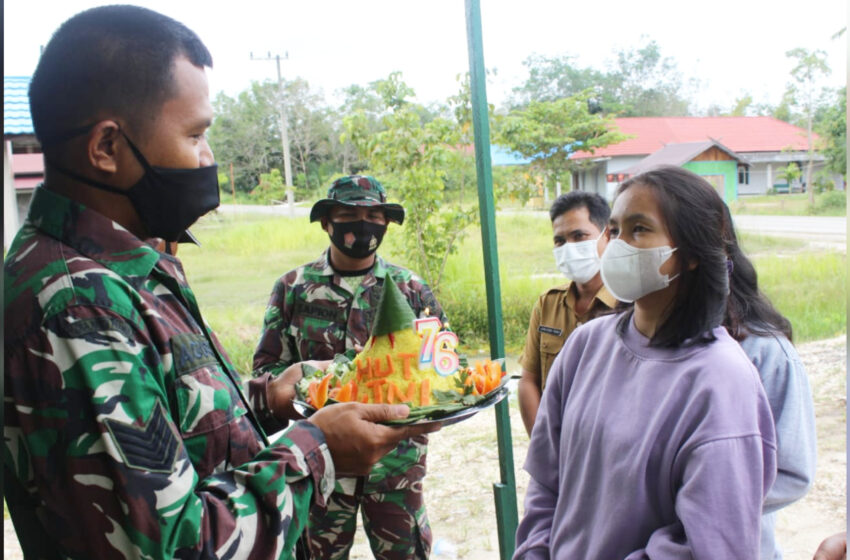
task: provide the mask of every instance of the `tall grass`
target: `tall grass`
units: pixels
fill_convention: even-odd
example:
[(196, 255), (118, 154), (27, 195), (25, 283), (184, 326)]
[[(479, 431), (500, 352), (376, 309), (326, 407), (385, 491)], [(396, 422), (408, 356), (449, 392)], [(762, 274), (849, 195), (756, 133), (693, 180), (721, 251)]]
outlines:
[[(251, 357), (261, 329), (264, 310), (275, 280), (287, 271), (315, 259), (328, 245), (327, 236), (317, 224), (310, 224), (306, 218), (297, 218), (214, 215), (193, 228), (203, 247), (181, 246), (179, 253), (204, 315), (221, 339), (239, 369), (244, 372), (251, 370)], [(792, 321), (796, 342), (832, 337), (846, 331), (845, 302), (846, 255), (824, 250), (813, 253), (805, 253), (803, 241), (741, 234), (741, 244), (752, 257), (759, 273), (760, 284), (779, 310)], [(543, 291), (566, 281), (556, 270), (552, 253), (551, 228), (546, 213), (500, 213), (496, 220), (503, 329), (506, 351), (510, 356), (521, 352), (531, 310), (537, 298)], [(438, 297), (460, 338), (463, 352), (475, 353), (488, 347), (488, 321), (481, 235), (474, 228), (461, 244), (457, 253), (448, 259)], [(395, 249), (401, 231), (393, 224), (380, 253), (390, 261), (406, 267), (410, 264)]]

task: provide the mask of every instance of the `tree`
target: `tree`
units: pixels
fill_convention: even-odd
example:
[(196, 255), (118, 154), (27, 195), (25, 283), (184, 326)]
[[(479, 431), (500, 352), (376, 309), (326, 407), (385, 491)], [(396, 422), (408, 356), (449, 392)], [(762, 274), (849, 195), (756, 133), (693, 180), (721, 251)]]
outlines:
[(588, 91), (592, 92), (589, 98), (591, 111), (620, 116), (675, 116), (688, 114), (689, 100), (681, 96), (680, 92), (684, 89), (682, 77), (673, 58), (662, 57), (659, 45), (643, 36), (644, 46), (617, 52), (607, 71), (575, 66), (575, 57), (568, 55), (549, 57), (534, 55), (527, 58), (523, 63), (528, 69), (529, 75), (524, 84), (514, 89), (510, 109), (522, 108), (533, 102), (547, 102), (578, 95)]
[(746, 116), (748, 109), (752, 106), (753, 102), (753, 97), (749, 94), (745, 94), (745, 95), (735, 100), (735, 105), (730, 113), (730, 116)]
[[(792, 185), (795, 181), (799, 180), (802, 175), (800, 168), (796, 162), (790, 162), (778, 171), (778, 178), (785, 180), (788, 185), (789, 192), (791, 192)], [(814, 189), (809, 188), (810, 191)]]
[(290, 147), (298, 179), (296, 183), (308, 193), (320, 187), (324, 179), (318, 172), (319, 165), (331, 156), (331, 139), (333, 132), (328, 109), (324, 104), (324, 100), (321, 95), (311, 90), (307, 81), (300, 78), (285, 83), (286, 108), (288, 115)]
[(578, 95), (549, 102), (530, 102), (526, 108), (513, 111), (501, 119), (495, 137), (497, 143), (533, 160), (531, 165), (551, 181), (557, 180), (561, 175), (570, 171), (575, 164), (569, 160), (571, 154), (578, 151), (587, 151), (593, 153), (596, 149), (623, 141), (628, 138), (617, 130), (613, 118), (599, 113), (591, 113), (588, 103), (593, 93), (588, 90)]
[(367, 136), (377, 133), (382, 129), (381, 119), (386, 110), (384, 103), (373, 87), (365, 87), (355, 84), (341, 90), (344, 96), (343, 102), (336, 111), (337, 119), (335, 124), (334, 149), (343, 174), (357, 173), (368, 166), (368, 162), (361, 159), (357, 148), (351, 140), (345, 122), (348, 121), (350, 126), (360, 134)]
[(209, 131), (209, 139), (211, 147), (217, 159), (223, 166), (232, 163), (234, 167), (234, 181), (236, 190), (249, 193), (259, 181), (260, 174), (266, 172), (271, 168), (282, 166), (283, 161), (279, 131), (279, 117), (276, 104), (277, 94), (277, 84), (270, 82), (261, 83), (253, 82), (250, 87), (233, 98), (221, 93), (214, 100), (216, 117)]
[(822, 105), (816, 115), (814, 128), (821, 138), (823, 145), (821, 150), (827, 159), (827, 170), (839, 174), (846, 179), (847, 167), (847, 141), (846, 136), (847, 112), (846, 107), (847, 95), (846, 86), (833, 93), (835, 97), (833, 102)]
[(251, 196), (263, 204), (280, 203), (286, 198), (286, 190), (283, 177), (279, 169), (274, 168), (268, 173), (261, 174), (259, 183), (251, 192)]
[(789, 89), (795, 93), (798, 105), (802, 110), (806, 123), (808, 154), (808, 160), (806, 172), (806, 184), (810, 206), (814, 207), (814, 190), (812, 186), (812, 178), (814, 146), (813, 139), (813, 120), (815, 109), (817, 79), (822, 76), (826, 76), (831, 72), (826, 62), (826, 53), (821, 50), (809, 51), (803, 48), (796, 48), (786, 52), (786, 56), (794, 60), (795, 64), (791, 72), (792, 82)]
[[(277, 82), (252, 82), (251, 87), (232, 98), (222, 93), (217, 96), (214, 102), (216, 117), (210, 129), (210, 144), (219, 162), (224, 165), (234, 164), (235, 190), (249, 192), (259, 183), (261, 174), (273, 168), (283, 168), (283, 160), (278, 99), (279, 94)], [(306, 80), (297, 78), (292, 81), (284, 81), (289, 129), (289, 144), (296, 172), (303, 178), (303, 187), (308, 190), (318, 187), (325, 178), (317, 171), (323, 163), (333, 158), (331, 138), (334, 134), (328, 110), (321, 95), (311, 90)]]
[(424, 123), (429, 111), (407, 99), (414, 93), (402, 80), (400, 73), (393, 73), (386, 79), (371, 84), (383, 103), (385, 113), (380, 117), (381, 131), (370, 133), (364, 125), (369, 120), (364, 110), (358, 111), (344, 118), (345, 141), (350, 141), (357, 149), (360, 157), (368, 163), (368, 171), (386, 184), (391, 195), (399, 198), (407, 211), (402, 232), (402, 246), (406, 257), (416, 265), (417, 271), (437, 293), (448, 256), (455, 252), (468, 226), (476, 221), (476, 208), (466, 209), (458, 203), (449, 203), (444, 195), (448, 178), (459, 173), (457, 154), (462, 128), (457, 120), (439, 116)]
[(689, 101), (678, 94), (683, 88), (682, 77), (674, 60), (668, 57), (662, 57), (659, 46), (654, 40), (650, 40), (643, 46), (629, 50), (622, 50), (617, 53), (615, 67), (612, 73), (612, 78), (619, 86), (615, 93), (625, 109), (624, 116), (684, 116), (688, 114)]
[(610, 76), (593, 68), (579, 68), (574, 65), (575, 56), (569, 55), (549, 57), (538, 55), (531, 55), (523, 61), (523, 65), (528, 69), (529, 75), (524, 84), (513, 89), (511, 108), (515, 109), (523, 107), (534, 101), (550, 101), (573, 96), (589, 89), (598, 92), (601, 98), (599, 103), (609, 112), (618, 112), (620, 105), (612, 94), (613, 89)]

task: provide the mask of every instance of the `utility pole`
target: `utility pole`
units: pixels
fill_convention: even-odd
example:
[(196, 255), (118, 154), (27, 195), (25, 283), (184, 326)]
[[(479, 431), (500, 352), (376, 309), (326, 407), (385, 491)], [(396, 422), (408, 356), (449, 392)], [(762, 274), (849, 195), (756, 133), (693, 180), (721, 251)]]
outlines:
[[(280, 62), (282, 57), (278, 54), (273, 56), (269, 51), (266, 57), (255, 57), (250, 52), (250, 59), (265, 61), (276, 60), (278, 83), (278, 103), (282, 144), (284, 160), (285, 184), (287, 201), (290, 217), (294, 217), (294, 192), (293, 188), (290, 150), (288, 132), (288, 119), (285, 104), (285, 97)], [(283, 55), (284, 60), (288, 60), (288, 52)]]

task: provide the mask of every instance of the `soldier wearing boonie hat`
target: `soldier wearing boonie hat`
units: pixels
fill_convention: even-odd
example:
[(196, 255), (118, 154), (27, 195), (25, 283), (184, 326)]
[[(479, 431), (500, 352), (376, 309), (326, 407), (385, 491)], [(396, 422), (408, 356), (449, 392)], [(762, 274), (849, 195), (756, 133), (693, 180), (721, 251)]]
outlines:
[(317, 201), (311, 209), (310, 221), (314, 222), (325, 216), (330, 208), (335, 205), (359, 206), (372, 207), (377, 206), (383, 209), (387, 219), (402, 225), (405, 216), (404, 208), (398, 204), (386, 202), (386, 192), (384, 188), (375, 178), (368, 176), (353, 175), (343, 177), (334, 181), (327, 193), (327, 198)]
[[(310, 222), (320, 221), (330, 240), (330, 246), (317, 260), (286, 273), (276, 282), (266, 311), (261, 339), (254, 355), (254, 374), (260, 375), (270, 371), (276, 375), (292, 363), (304, 360), (328, 360), (348, 350), (365, 346), (385, 281), (395, 282), (417, 316), (434, 315), (446, 323), (446, 318), (428, 286), (410, 270), (385, 262), (376, 252), (387, 230), (388, 222), (404, 223), (404, 207), (388, 202), (385, 188), (372, 176), (351, 175), (337, 179), (329, 188), (327, 197), (316, 202), (311, 209)], [(358, 509), (362, 508), (366, 532), (375, 558), (404, 560), (428, 557), (432, 538), (423, 499), (427, 436), (420, 436), (405, 441), (379, 461), (368, 477), (339, 477), (325, 509), (312, 508), (306, 535), (312, 558), (331, 559), (347, 558), (354, 539)]]

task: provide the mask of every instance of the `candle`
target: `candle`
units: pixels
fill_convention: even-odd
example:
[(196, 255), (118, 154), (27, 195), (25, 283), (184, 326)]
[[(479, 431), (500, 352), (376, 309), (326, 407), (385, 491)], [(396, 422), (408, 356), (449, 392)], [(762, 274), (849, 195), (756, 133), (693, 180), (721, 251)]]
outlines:
[(441, 323), (438, 317), (425, 317), (414, 321), (413, 329), (422, 339), (419, 356), (419, 370), (433, 369), (440, 375), (445, 377), (453, 374), (459, 369), (459, 358), (455, 350), (459, 342), (456, 334), (450, 331), (440, 331)]

